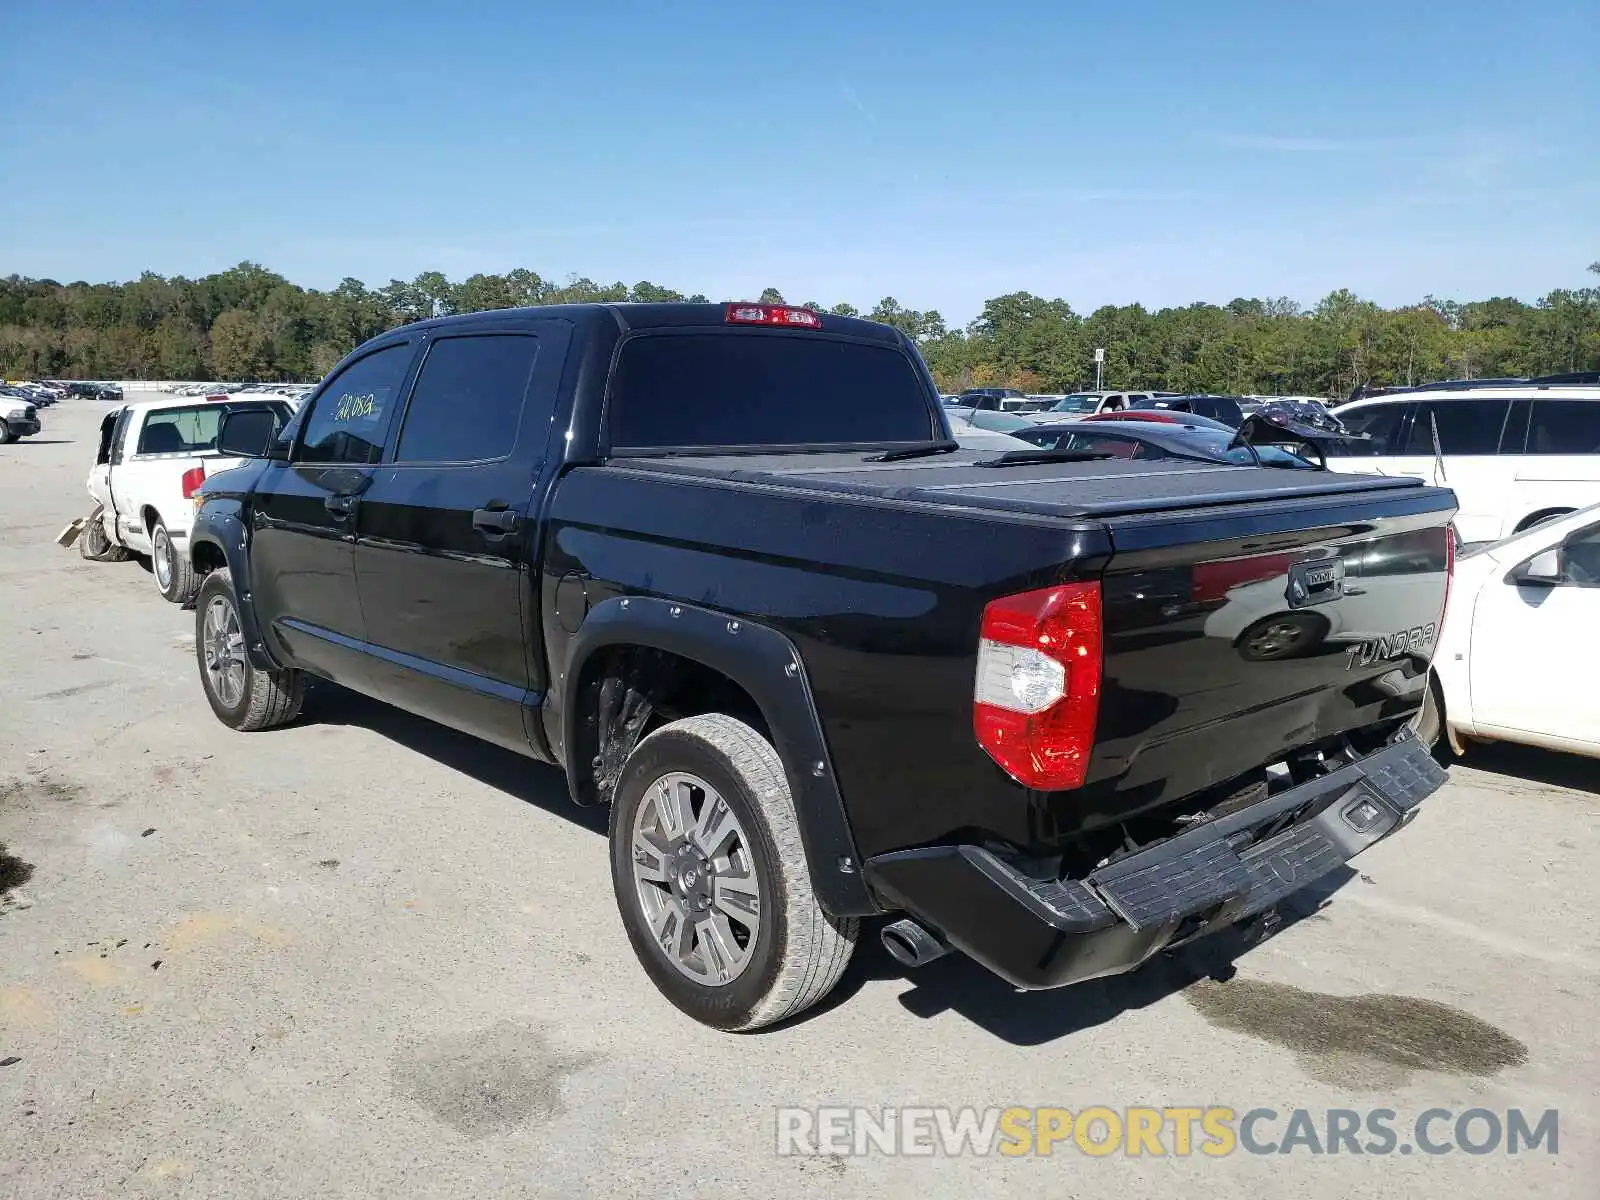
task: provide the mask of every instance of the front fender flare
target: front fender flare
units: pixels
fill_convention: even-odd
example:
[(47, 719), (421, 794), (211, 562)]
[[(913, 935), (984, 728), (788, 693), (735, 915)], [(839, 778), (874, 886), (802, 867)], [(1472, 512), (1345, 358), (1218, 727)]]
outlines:
[(250, 570), (248, 529), (235, 504), (202, 507), (192, 525), (187, 551), (194, 566), (196, 552), (202, 545), (214, 547), (221, 552), (231, 576), (248, 658), (255, 668), (265, 670), (282, 669), (265, 644), (255, 612)]
[(609, 598), (591, 609), (573, 640), (559, 691), (561, 754), (573, 795), (578, 795), (572, 751), (579, 703), (579, 682), (592, 655), (610, 646), (641, 646), (667, 651), (720, 672), (748, 692), (762, 712), (789, 780), (814, 891), (824, 910), (835, 916), (870, 915), (882, 911), (866, 884), (803, 661), (792, 642), (777, 630), (706, 608), (680, 602), (638, 596)]

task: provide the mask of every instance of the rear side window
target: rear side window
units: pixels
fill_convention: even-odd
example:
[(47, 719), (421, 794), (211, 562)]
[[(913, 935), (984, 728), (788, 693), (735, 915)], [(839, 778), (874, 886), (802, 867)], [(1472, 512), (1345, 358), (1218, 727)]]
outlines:
[(1600, 453), (1600, 401), (1552, 400), (1541, 399), (1534, 400), (1526, 452), (1531, 455), (1584, 455)]
[(1327, 453), (1336, 456), (1380, 456), (1398, 452), (1394, 445), (1406, 405), (1398, 403), (1369, 405), (1358, 409), (1342, 411), (1337, 414), (1349, 432), (1356, 435), (1370, 434), (1371, 442), (1338, 442), (1331, 445)]
[(1425, 402), (1418, 404), (1403, 453), (1416, 456), (1431, 456), (1435, 453), (1433, 430), (1437, 427), (1439, 451), (1451, 456), (1477, 456), (1497, 454), (1510, 403), (1503, 399), (1475, 399), (1470, 400)]
[(380, 460), (385, 437), (412, 352), (411, 344), (401, 343), (382, 348), (349, 365), (325, 385), (305, 423), (296, 462), (370, 465)]
[(616, 447), (731, 446), (926, 441), (935, 434), (931, 403), (918, 370), (901, 350), (810, 335), (779, 335), (745, 331), (635, 337), (626, 343), (611, 381), (609, 397), (610, 441)]
[(538, 347), (537, 338), (519, 333), (441, 338), (430, 346), (408, 403), (396, 453), (396, 462), (467, 462), (499, 459), (508, 456), (514, 447)]

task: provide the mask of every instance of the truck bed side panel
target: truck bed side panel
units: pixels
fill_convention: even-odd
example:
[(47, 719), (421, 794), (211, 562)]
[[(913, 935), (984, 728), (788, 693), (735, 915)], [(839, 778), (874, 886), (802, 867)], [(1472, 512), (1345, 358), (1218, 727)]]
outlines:
[(627, 593), (679, 599), (770, 625), (786, 634), (801, 652), (860, 852), (864, 855), (935, 840), (978, 823), (1021, 842), (1033, 837), (1035, 799), (1004, 777), (974, 740), (971, 721), (974, 660), (982, 606), (989, 597), (1057, 581), (1064, 562), (1092, 575), (1106, 560), (1103, 530), (1086, 534), (1062, 521), (1036, 524), (892, 504), (608, 467), (577, 469), (563, 477), (551, 502), (546, 531), (542, 609), (555, 678), (573, 669), (563, 658), (571, 639), (556, 623), (555, 588), (565, 575), (588, 576), (589, 604)]

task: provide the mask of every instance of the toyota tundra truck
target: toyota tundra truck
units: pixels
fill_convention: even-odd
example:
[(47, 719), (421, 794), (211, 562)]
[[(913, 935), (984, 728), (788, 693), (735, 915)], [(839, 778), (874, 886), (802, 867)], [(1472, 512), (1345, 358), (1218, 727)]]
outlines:
[[(1445, 776), (1413, 733), (1452, 571), (1454, 494), (1416, 480), (1196, 461), (1145, 462), (1033, 447), (998, 453), (955, 444), (927, 368), (903, 334), (878, 324), (783, 306), (687, 304), (534, 307), (422, 321), (383, 334), (347, 356), (280, 432), (264, 414), (230, 413), (218, 449), (247, 462), (203, 481), (191, 542), (199, 680), (215, 716), (236, 730), (263, 730), (296, 719), (308, 677), (324, 678), (562, 769), (574, 804), (609, 806), (610, 866), (620, 918), (645, 973), (678, 1008), (717, 1029), (752, 1030), (800, 1013), (836, 985), (868, 920), (896, 959), (911, 966), (959, 950), (1020, 989), (1052, 988), (1133, 969), (1163, 949), (1272, 913), (1282, 900), (1408, 824)], [(1277, 618), (1296, 638), (1266, 654), (1261, 633)]]

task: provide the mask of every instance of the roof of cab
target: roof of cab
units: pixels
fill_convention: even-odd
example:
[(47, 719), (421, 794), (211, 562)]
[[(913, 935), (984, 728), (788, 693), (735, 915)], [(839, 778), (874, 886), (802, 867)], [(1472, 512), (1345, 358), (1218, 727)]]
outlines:
[[(728, 303), (655, 302), (651, 303), (591, 303), (550, 305), (508, 309), (487, 310), (424, 320), (399, 329), (436, 329), (492, 323), (520, 318), (559, 318), (581, 322), (605, 318), (615, 321), (619, 328), (626, 331), (661, 328), (706, 327), (727, 327)], [(832, 332), (889, 343), (899, 343), (904, 335), (890, 326), (863, 319), (820, 313), (822, 332)], [(817, 331), (799, 327), (790, 327), (787, 331), (802, 335)], [(732, 326), (742, 330), (762, 330), (761, 326)]]

